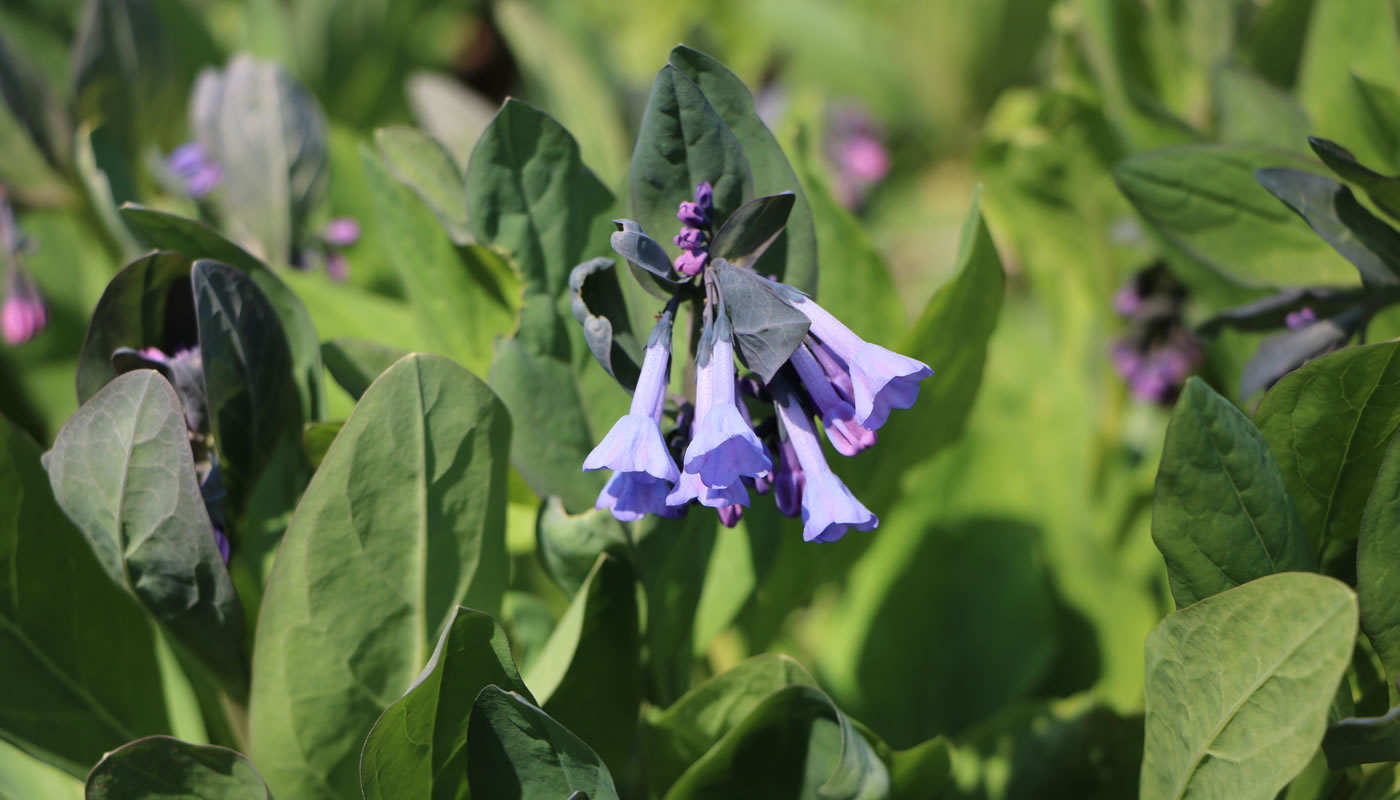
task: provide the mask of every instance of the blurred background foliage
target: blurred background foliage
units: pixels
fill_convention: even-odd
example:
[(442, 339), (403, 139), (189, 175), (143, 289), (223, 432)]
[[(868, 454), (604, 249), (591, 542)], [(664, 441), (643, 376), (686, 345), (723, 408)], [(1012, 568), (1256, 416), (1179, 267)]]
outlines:
[[(392, 256), (404, 244), (377, 222), (414, 197), (391, 198), (365, 146), (393, 161), (376, 129), (415, 124), (440, 140), (462, 170), (478, 135), (506, 96), (519, 97), (549, 112), (577, 137), (585, 161), (610, 188), (621, 189), (652, 74), (677, 41), (712, 54), (745, 80), (811, 196), (822, 253), (821, 299), (870, 340), (894, 344), (959, 263), (958, 243), (975, 185), (1006, 274), (1003, 306), (970, 310), (995, 324), (983, 367), (932, 379), (964, 378), (977, 396), (969, 414), (900, 446), (928, 448), (929, 458), (875, 490), (880, 530), (821, 548), (769, 532), (757, 507), (737, 530), (700, 537), (663, 557), (708, 565), (707, 580), (694, 588), (696, 677), (722, 672), (750, 654), (786, 651), (810, 668), (843, 708), (900, 749), (944, 733), (955, 741), (955, 787), (972, 797), (1128, 797), (1135, 791), (1142, 736), (1143, 638), (1172, 606), (1162, 561), (1149, 536), (1151, 493), (1167, 416), (1161, 404), (1135, 397), (1116, 371), (1109, 350), (1128, 325), (1114, 310), (1114, 296), (1142, 267), (1164, 262), (1189, 295), (1182, 314), (1191, 323), (1266, 293), (1271, 283), (1243, 278), (1188, 245), (1144, 223), (1114, 176), (1124, 158), (1158, 148), (1226, 143), (1309, 160), (1308, 132), (1340, 140), (1379, 172), (1400, 172), (1400, 55), (1392, 0), (718, 0), (660, 5), (632, 0), (151, 0), (169, 48), (133, 52), (135, 74), (169, 76), (128, 110), (144, 138), (113, 129), (96, 138), (81, 122), (105, 100), (83, 71), (128, 68), (85, 64), (69, 44), (93, 33), (78, 0), (8, 0), (0, 9), (3, 54), (70, 102), (79, 144), (61, 121), (23, 115), (25, 85), (1, 85), (9, 112), (0, 119), (0, 182), (12, 188), (21, 227), (36, 245), (25, 261), (49, 303), (49, 327), (27, 343), (0, 349), (0, 409), (46, 444), (77, 407), (71, 383), (89, 315), (114, 271), (140, 250), (107, 201), (131, 200), (189, 215), (198, 209), (141, 169), (124, 169), (117, 153), (140, 140), (131, 164), (146, 165), (188, 137), (184, 104), (199, 70), (244, 52), (282, 64), (319, 99), (329, 123), (330, 176), (315, 218), (356, 217), (364, 234), (343, 252), (351, 265), (345, 282), (283, 271), (311, 311), (321, 339), (368, 338), (398, 350), (443, 350), (441, 332), (423, 324), (421, 289), (405, 284)], [(505, 613), (525, 666), (567, 602), (533, 559), (537, 498), (517, 480), (508, 514), (514, 570)], [(1229, 332), (1205, 343), (1200, 374), (1238, 403), (1240, 374), (1262, 335)], [(594, 431), (604, 430), (626, 398), (596, 367), (582, 375)], [(1305, 265), (1297, 283), (1356, 284), (1320, 258)], [(854, 135), (879, 142), (874, 166), (845, 149)], [(353, 400), (329, 383), (329, 418), (344, 419)], [(1397, 321), (1381, 317), (1371, 338), (1393, 335)]]

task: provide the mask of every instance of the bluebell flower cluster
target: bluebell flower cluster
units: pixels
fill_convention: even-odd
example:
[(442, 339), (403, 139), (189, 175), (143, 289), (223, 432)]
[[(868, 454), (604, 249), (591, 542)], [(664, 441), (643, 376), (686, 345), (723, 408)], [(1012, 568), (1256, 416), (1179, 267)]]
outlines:
[(30, 246), (30, 242), (20, 231), (6, 193), (0, 188), (0, 251), (3, 255), (3, 291), (0, 303), (0, 336), (7, 344), (16, 345), (29, 341), (46, 327), (48, 320), (48, 308), (36, 283), (22, 262), (22, 253)]
[(166, 159), (166, 167), (180, 180), (183, 191), (189, 196), (197, 199), (204, 197), (213, 192), (222, 179), (222, 169), (208, 154), (202, 146), (195, 142), (188, 142), (175, 148)]
[[(755, 276), (772, 295), (807, 319), (807, 334), (768, 381), (739, 374), (729, 302), (748, 302), (747, 298), (726, 298), (713, 276), (714, 265), (703, 248), (713, 229), (713, 191), (707, 182), (697, 188), (694, 201), (681, 202), (677, 216), (686, 227), (673, 241), (684, 250), (674, 267), (683, 277), (700, 277), (699, 286), (684, 281), (661, 313), (649, 338), (629, 409), (585, 460), (582, 469), (613, 471), (595, 506), (626, 522), (651, 514), (674, 519), (694, 505), (715, 509), (722, 524), (733, 527), (751, 501), (751, 493), (772, 494), (779, 512), (802, 518), (805, 541), (833, 542), (850, 530), (872, 530), (879, 521), (830, 468), (819, 433), (841, 456), (853, 456), (872, 446), (893, 410), (910, 408), (917, 400), (920, 382), (934, 373), (926, 364), (866, 341), (803, 292), (768, 278)], [(673, 400), (675, 430), (664, 436), (675, 315), (680, 302), (688, 297), (695, 303), (695, 316), (704, 322), (694, 346), (694, 380), (687, 397)]]
[(1127, 384), (1133, 395), (1143, 401), (1163, 405), (1172, 405), (1189, 376), (1203, 360), (1202, 350), (1184, 320), (1186, 290), (1160, 262), (1138, 272), (1131, 281), (1115, 294), (1113, 302), (1115, 312), (1128, 322), (1128, 329), (1110, 344), (1110, 357), (1115, 369)]

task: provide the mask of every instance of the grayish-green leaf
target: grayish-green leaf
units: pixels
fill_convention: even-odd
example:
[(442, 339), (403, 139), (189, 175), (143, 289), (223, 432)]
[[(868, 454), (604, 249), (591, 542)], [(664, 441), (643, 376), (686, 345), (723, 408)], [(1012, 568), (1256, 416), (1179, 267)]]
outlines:
[(795, 202), (795, 194), (790, 191), (756, 198), (739, 207), (720, 227), (710, 248), (712, 255), (723, 258), (732, 265), (756, 270), (759, 259), (783, 232)]
[(1152, 227), (1173, 245), (1227, 279), (1242, 286), (1265, 287), (1317, 284), (1347, 285), (1356, 284), (1354, 269), (1257, 183), (1253, 175), (1259, 168), (1283, 166), (1318, 171), (1317, 164), (1295, 155), (1250, 145), (1200, 145), (1165, 149), (1137, 154), (1122, 160), (1114, 169), (1114, 177), (1123, 193)]
[(1362, 515), (1358, 543), (1356, 588), (1358, 593), (1362, 627), (1392, 680), (1400, 676), (1400, 450), (1399, 439), (1392, 437), (1377, 473), (1373, 488)]
[(1348, 181), (1361, 187), (1382, 211), (1393, 219), (1400, 220), (1400, 178), (1382, 175), (1360, 163), (1351, 151), (1337, 143), (1318, 137), (1309, 137), (1308, 141), (1313, 151), (1338, 175)]
[(521, 695), (488, 685), (476, 698), (469, 721), (467, 760), (472, 797), (506, 800), (530, 800), (547, 797), (572, 797), (582, 791), (591, 800), (618, 800), (618, 794), (608, 769), (589, 746)]
[(158, 14), (150, 0), (88, 0), (74, 46), (72, 70), (73, 92), (77, 101), (77, 112), (81, 120), (101, 119), (114, 126), (129, 152), (136, 152), (139, 147), (153, 143), (169, 145), (179, 115), (181, 86), (175, 72), (171, 47)]
[(687, 280), (682, 276), (678, 275), (673, 267), (673, 263), (663, 246), (644, 232), (639, 224), (631, 220), (620, 219), (613, 222), (619, 229), (610, 235), (610, 243), (614, 251), (634, 266), (671, 283), (677, 283)]
[(1287, 374), (1311, 360), (1343, 346), (1365, 321), (1366, 312), (1360, 308), (1352, 308), (1329, 318), (1318, 320), (1298, 330), (1287, 330), (1264, 340), (1244, 367), (1241, 375), (1240, 398), (1249, 398), (1259, 391), (1270, 387)]
[(261, 261), (201, 222), (137, 205), (127, 204), (120, 209), (123, 220), (153, 246), (182, 254), (191, 262), (205, 257), (238, 268), (252, 277), (277, 312), (291, 350), (304, 419), (324, 419), (325, 405), (319, 338), (307, 308), (293, 291)]
[(405, 90), (409, 104), (419, 125), (449, 150), (459, 168), (465, 169), (473, 149), (481, 134), (490, 123), (497, 110), (497, 106), (453, 77), (427, 72), (415, 72), (407, 78)]
[(745, 365), (765, 382), (771, 380), (805, 338), (810, 325), (808, 318), (784, 299), (786, 291), (748, 269), (730, 265), (721, 258), (714, 258), (709, 268), (714, 270), (732, 332), (735, 349)]
[(1267, 189), (1307, 222), (1314, 231), (1356, 267), (1366, 286), (1400, 286), (1400, 234), (1372, 214), (1358, 202), (1349, 188), (1333, 179), (1307, 172), (1285, 168), (1267, 168), (1256, 171), (1256, 179)]
[(361, 398), (314, 476), (290, 522), (268, 581), (258, 626), (250, 720), (251, 754), (276, 794), (289, 797), (345, 797), (358, 790), (357, 761), (363, 741), (376, 719), (417, 676), (458, 603), (497, 613), (507, 578), (505, 543), (506, 456), (511, 429), (506, 409), (487, 387), (457, 365), (439, 357), (409, 355), (390, 368)]
[(1400, 761), (1400, 706), (1379, 717), (1348, 717), (1340, 719), (1328, 726), (1322, 745), (1329, 769), (1339, 770), (1362, 764)]
[(634, 387), (639, 374), (642, 355), (638, 342), (631, 329), (631, 323), (612, 259), (600, 257), (578, 265), (571, 271), (569, 281), (571, 310), (583, 329), (584, 337), (597, 362), (625, 388)]
[(173, 388), (157, 372), (142, 370), (118, 376), (86, 402), (63, 427), (44, 461), (56, 501), (85, 537), (111, 581), (133, 592), (154, 616), (219, 679), (225, 691), (238, 698), (246, 696), (247, 676), (243, 611), (221, 557), (198, 485), (180, 402)]
[(223, 71), (205, 70), (197, 78), (189, 108), (191, 130), (210, 158), (222, 168), (219, 187), (213, 199), (225, 211), (226, 221), (236, 238), (271, 263), (291, 263), (294, 248), (301, 246), (307, 219), (324, 191), (328, 170), (326, 122), (314, 97), (281, 66), (239, 54)]
[(1308, 541), (1277, 464), (1263, 436), (1245, 414), (1194, 376), (1188, 381), (1177, 402), (1167, 433), (1154, 493), (1152, 535), (1165, 560), (1173, 593), (1178, 609), (1259, 577), (1279, 572), (1311, 570), (1313, 565)]
[(283, 439), (298, 452), (302, 422), (287, 340), (273, 308), (252, 279), (235, 268), (213, 261), (195, 261), (191, 278), (199, 327), (199, 340), (210, 423), (220, 458), (219, 464), (231, 493), (234, 508), (240, 510)]
[(224, 747), (194, 744), (167, 736), (152, 736), (128, 743), (105, 755), (88, 776), (85, 789), (86, 800), (157, 800), (161, 798), (205, 798), (221, 800), (272, 800), (272, 796), (252, 763), (242, 754)]
[(359, 339), (339, 338), (322, 343), (322, 356), (327, 370), (338, 384), (357, 401), (377, 377), (407, 353), (403, 351), (377, 342)]
[(543, 566), (562, 591), (569, 597), (574, 597), (593, 569), (599, 555), (605, 552), (624, 558), (630, 549), (630, 541), (625, 527), (606, 510), (589, 509), (579, 514), (570, 515), (557, 497), (550, 497), (541, 505), (536, 528), (537, 551)]
[[(753, 194), (753, 179), (739, 139), (707, 100), (700, 88), (670, 63), (659, 71), (652, 85), (633, 154), (629, 176), (632, 212), (646, 230), (663, 231), (681, 227), (675, 217), (679, 202), (692, 200), (695, 187), (703, 181), (713, 184), (714, 221), (724, 220)], [(775, 190), (796, 188), (783, 185)]]
[(777, 141), (757, 113), (751, 93), (739, 78), (714, 58), (684, 45), (679, 45), (671, 51), (669, 62), (699, 87), (716, 112), (736, 136), (749, 164), (756, 193), (765, 194), (792, 191), (796, 197), (784, 234), (770, 250), (769, 257), (753, 267), (762, 274), (777, 274), (780, 280), (809, 293), (818, 289), (818, 236), (814, 228), (814, 215), (803, 188)]
[(454, 242), (460, 245), (471, 244), (473, 240), (468, 226), (465, 189), (461, 171), (441, 143), (419, 130), (404, 126), (393, 126), (375, 131), (375, 141), (380, 155), (392, 176), (411, 189), (433, 211)]
[(1366, 498), (1370, 495), (1388, 442), (1400, 423), (1396, 410), (1400, 401), (1400, 342), (1386, 342), (1343, 350), (1317, 359), (1284, 377), (1261, 401), (1253, 417), (1275, 454), (1315, 552), (1321, 552), (1325, 540), (1351, 541), (1357, 537)]
[[(590, 743), (610, 769), (621, 771), (632, 754), (642, 693), (639, 622), (636, 577), (628, 561), (605, 553), (599, 555), (540, 653), (526, 672), (526, 680), (547, 713)], [(608, 692), (599, 692), (599, 686), (609, 686)]]
[(459, 606), (455, 609), (429, 661), (407, 692), (381, 715), (368, 736), (360, 760), (361, 789), (366, 800), (411, 796), (417, 798), (468, 798), (467, 753), (468, 720), (477, 695), (488, 685), (500, 686), (533, 702), (517, 671), (504, 631), (491, 616)]
[(1260, 578), (1172, 614), (1154, 629), (1146, 641), (1146, 737), (1140, 787), (1141, 799), (1197, 797), (1270, 800), (1302, 769), (1322, 742), (1328, 711), (1350, 658), (1357, 629), (1357, 599), (1348, 587), (1332, 578), (1308, 573), (1286, 573)]
[(0, 736), (80, 778), (102, 754), (135, 737), (169, 730), (160, 673), (155, 653), (155, 631), (131, 595), (110, 581), (88, 545), (59, 510), (40, 462), (40, 447), (0, 415), (0, 675)]
[(1294, 288), (1285, 290), (1252, 302), (1216, 313), (1197, 326), (1196, 331), (1203, 336), (1214, 336), (1226, 328), (1244, 331), (1270, 331), (1285, 327), (1288, 314), (1306, 307), (1311, 309), (1320, 317), (1328, 317), (1353, 306), (1359, 305), (1367, 293), (1365, 290), (1341, 291), (1318, 288)]

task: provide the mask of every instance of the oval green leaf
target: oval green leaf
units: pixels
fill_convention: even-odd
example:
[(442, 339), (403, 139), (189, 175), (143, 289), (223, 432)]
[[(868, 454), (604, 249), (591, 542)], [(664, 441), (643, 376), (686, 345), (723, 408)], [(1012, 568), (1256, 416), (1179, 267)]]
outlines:
[(472, 797), (512, 800), (552, 797), (565, 798), (582, 791), (591, 800), (618, 800), (618, 794), (608, 769), (588, 745), (523, 696), (489, 685), (476, 698), (468, 723), (468, 774)]
[(757, 270), (756, 263), (783, 232), (795, 202), (795, 194), (790, 191), (753, 199), (741, 206), (723, 222), (710, 248), (713, 255), (723, 258), (731, 264)]
[(156, 800), (174, 797), (216, 798), (220, 800), (272, 800), (272, 796), (252, 763), (242, 754), (224, 747), (194, 744), (166, 736), (151, 736), (127, 744), (105, 755), (88, 776), (85, 788), (85, 800)]

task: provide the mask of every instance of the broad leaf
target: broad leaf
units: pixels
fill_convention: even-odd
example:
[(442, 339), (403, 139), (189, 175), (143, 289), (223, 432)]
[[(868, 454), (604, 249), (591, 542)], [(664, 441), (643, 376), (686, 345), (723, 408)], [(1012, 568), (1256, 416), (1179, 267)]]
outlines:
[(1274, 797), (1307, 763), (1323, 739), (1328, 710), (1350, 658), (1357, 627), (1356, 597), (1345, 585), (1328, 577), (1302, 573), (1286, 573), (1257, 579), (1167, 616), (1151, 633), (1146, 641), (1146, 740), (1140, 787), (1142, 800), (1193, 796), (1267, 800)]
[(251, 278), (228, 265), (203, 260), (195, 262), (191, 279), (199, 325), (199, 340), (210, 423), (220, 457), (219, 465), (232, 494), (233, 507), (240, 510), (281, 442), (294, 444), (293, 453), (298, 452), (302, 422), (288, 344), (273, 308)]
[(323, 419), (325, 401), (317, 332), (307, 308), (293, 291), (261, 261), (201, 222), (137, 205), (127, 204), (120, 209), (123, 220), (153, 246), (182, 254), (190, 262), (205, 258), (233, 266), (247, 273), (256, 283), (278, 314), (291, 351), (304, 419)]
[(1356, 267), (1365, 285), (1372, 287), (1400, 285), (1400, 234), (1376, 217), (1357, 201), (1350, 189), (1333, 179), (1307, 172), (1285, 168), (1265, 168), (1256, 172), (1256, 179), (1270, 192), (1306, 221), (1315, 232)]
[(1255, 181), (1254, 172), (1260, 168), (1281, 166), (1318, 170), (1317, 164), (1298, 156), (1249, 145), (1203, 145), (1151, 151), (1130, 156), (1114, 167), (1114, 177), (1121, 190), (1147, 222), (1170, 243), (1233, 283), (1253, 287), (1293, 286), (1303, 284), (1356, 284), (1355, 270)]
[(435, 357), (410, 354), (392, 367), (362, 396), (311, 481), (289, 525), (268, 580), (257, 631), (250, 724), (251, 753), (276, 795), (294, 797), (343, 797), (358, 789), (357, 760), (363, 741), (375, 720), (417, 676), (458, 603), (493, 613), (499, 610), (507, 573), (504, 537), (506, 463), (510, 426), (506, 410), (485, 385), (451, 362)]
[(1306, 41), (1298, 71), (1297, 95), (1314, 123), (1311, 133), (1344, 142), (1364, 160), (1391, 168), (1400, 167), (1395, 161), (1393, 132), (1375, 131), (1370, 124), (1368, 103), (1353, 78), (1354, 74), (1385, 77), (1388, 88), (1396, 88), (1400, 67), (1400, 37), (1397, 33), (1397, 18), (1394, 5), (1386, 0), (1317, 0), (1306, 24)]
[[(676, 215), (679, 202), (691, 200), (697, 184), (710, 181), (714, 191), (714, 221), (726, 220), (753, 192), (753, 179), (739, 139), (708, 101), (701, 89), (678, 69), (668, 64), (659, 71), (652, 85), (631, 162), (629, 177), (632, 211), (642, 227), (655, 233), (680, 228)], [(796, 188), (782, 185), (777, 191)]]
[(710, 248), (713, 255), (724, 259), (734, 266), (757, 269), (756, 264), (765, 252), (783, 232), (796, 197), (791, 191), (757, 198), (739, 207), (720, 227)]
[(252, 763), (242, 754), (224, 747), (194, 744), (166, 736), (152, 736), (131, 742), (104, 755), (88, 775), (85, 795), (87, 800), (155, 800), (159, 798), (180, 797), (217, 798), (221, 800), (271, 800), (272, 796)]
[[(676, 520), (649, 515), (634, 525), (636, 563), (645, 588), (647, 621), (646, 636), (651, 691), (647, 695), (649, 701), (664, 706), (681, 697), (692, 684), (695, 659), (695, 630), (700, 613), (708, 569), (716, 543), (719, 524), (715, 515), (696, 511)], [(730, 589), (742, 592), (737, 582)], [(771, 516), (778, 516), (770, 505)], [(755, 503), (754, 512), (762, 507)]]
[(732, 328), (733, 341), (737, 352), (744, 364), (765, 382), (770, 381), (805, 338), (810, 326), (808, 318), (784, 299), (788, 291), (746, 268), (731, 266), (721, 258), (714, 258), (708, 268), (714, 270), (726, 313)]
[(83, 784), (81, 778), (63, 771), (54, 765), (30, 756), (6, 739), (0, 739), (0, 796), (8, 800), (18, 800), (22, 798), (43, 798), (47, 800), (83, 800)]
[(1340, 177), (1362, 188), (1381, 210), (1393, 219), (1400, 220), (1400, 177), (1391, 177), (1379, 174), (1359, 162), (1351, 151), (1332, 141), (1317, 137), (1309, 137), (1308, 141), (1313, 151)]
[(519, 677), (504, 631), (491, 616), (459, 606), (455, 609), (429, 661), (407, 692), (379, 717), (365, 742), (360, 761), (361, 787), (366, 800), (411, 796), (419, 798), (462, 798), (468, 796), (467, 755), (468, 720), (476, 697), (487, 685), (495, 685), (534, 701)]
[(1400, 676), (1400, 590), (1400, 523), (1400, 439), (1392, 437), (1378, 469), (1374, 485), (1361, 518), (1356, 567), (1356, 587), (1359, 599), (1361, 624), (1387, 673), (1393, 679)]
[(418, 129), (402, 126), (393, 126), (375, 131), (375, 142), (384, 164), (395, 179), (409, 188), (432, 210), (455, 243), (465, 245), (473, 243), (468, 225), (465, 191), (462, 174), (443, 145)]
[(737, 76), (713, 57), (680, 44), (670, 52), (669, 63), (698, 86), (715, 111), (730, 129), (741, 146), (750, 169), (755, 193), (766, 194), (790, 191), (795, 193), (795, 200), (784, 233), (770, 250), (770, 255), (755, 268), (762, 274), (776, 273), (781, 281), (810, 293), (818, 288), (818, 236), (814, 228), (814, 215), (803, 188), (777, 141), (757, 113), (751, 93)]
[[(591, 744), (612, 770), (623, 770), (632, 751), (642, 690), (639, 624), (636, 577), (629, 563), (609, 554), (600, 554), (545, 645), (526, 673), (526, 680), (547, 713)], [(599, 692), (599, 686), (610, 686), (607, 692)]]
[(1219, 121), (1219, 137), (1222, 142), (1260, 145), (1295, 152), (1301, 151), (1306, 144), (1309, 121), (1305, 112), (1289, 94), (1255, 73), (1234, 66), (1222, 66), (1215, 73), (1213, 82), (1216, 117)]
[(1366, 321), (1366, 310), (1357, 306), (1327, 319), (1321, 319), (1296, 330), (1286, 330), (1263, 340), (1244, 367), (1240, 379), (1240, 398), (1249, 398), (1259, 391), (1271, 387), (1287, 374), (1315, 358), (1342, 347)]
[(1274, 458), (1263, 436), (1245, 414), (1197, 378), (1190, 378), (1177, 402), (1167, 433), (1154, 493), (1152, 536), (1165, 560), (1172, 590), (1178, 609), (1259, 577), (1279, 572), (1312, 570), (1310, 545)]
[(536, 549), (543, 567), (565, 595), (572, 598), (584, 584), (594, 567), (599, 555), (605, 552), (624, 558), (630, 549), (630, 540), (626, 528), (606, 510), (591, 509), (575, 515), (569, 515), (557, 497), (549, 497), (541, 504), (536, 527)]
[(1357, 765), (1400, 761), (1400, 707), (1378, 717), (1349, 717), (1340, 719), (1328, 726), (1322, 745), (1329, 768), (1338, 770)]
[(585, 743), (521, 695), (488, 685), (476, 698), (468, 723), (468, 777), (473, 797), (506, 800), (528, 800), (539, 797), (575, 798), (580, 792), (590, 800), (618, 800), (618, 794), (607, 767)]
[(1261, 401), (1253, 417), (1276, 456), (1315, 553), (1323, 550), (1324, 540), (1350, 541), (1357, 537), (1361, 518), (1390, 438), (1400, 424), (1400, 342), (1387, 342), (1347, 349), (1314, 360), (1283, 378)]
[(339, 338), (322, 343), (322, 356), (327, 370), (333, 378), (353, 399), (358, 400), (375, 380), (394, 363), (407, 354), (403, 351), (377, 342), (357, 339)]
[(174, 68), (171, 46), (152, 0), (88, 0), (74, 46), (73, 59), (73, 89), (80, 121), (100, 119), (115, 127), (127, 151), (133, 153), (153, 143), (169, 147), (172, 131), (178, 122), (182, 88)]
[(416, 72), (408, 76), (405, 88), (408, 102), (419, 125), (448, 149), (459, 167), (464, 168), (481, 133), (489, 125), (497, 110), (497, 105), (451, 76), (427, 72)]
[(247, 675), (243, 611), (221, 557), (197, 480), (182, 408), (174, 390), (157, 372), (142, 370), (118, 376), (83, 405), (59, 433), (53, 447), (43, 458), (57, 502), (86, 538), (111, 581), (133, 592), (153, 615), (219, 679), (224, 689), (237, 699), (247, 695)]
[(129, 593), (113, 584), (93, 555), (89, 545), (60, 512), (40, 463), (40, 448), (22, 432), (0, 416), (0, 675), (0, 737), (80, 778), (102, 754), (131, 739), (169, 729), (155, 646), (155, 631)]
[(853, 798), (886, 797), (890, 783), (889, 771), (871, 746), (824, 692), (814, 686), (796, 684), (772, 692), (680, 776), (665, 796), (669, 800), (747, 795), (757, 797), (811, 796)]

